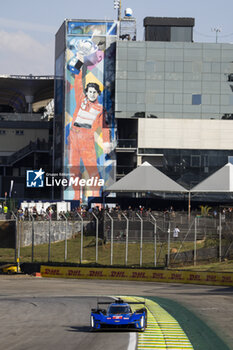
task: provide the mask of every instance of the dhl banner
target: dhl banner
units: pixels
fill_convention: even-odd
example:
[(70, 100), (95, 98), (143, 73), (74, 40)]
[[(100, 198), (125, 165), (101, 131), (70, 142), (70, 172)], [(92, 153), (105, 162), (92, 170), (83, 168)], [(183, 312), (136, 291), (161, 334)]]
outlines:
[(141, 269), (99, 268), (77, 267), (67, 267), (45, 266), (41, 266), (41, 277), (69, 278), (90, 279), (122, 280), (131, 281), (133, 280), (138, 281), (161, 282), (186, 283), (197, 284), (220, 285), (233, 286), (233, 273), (198, 272), (184, 271), (165, 270)]

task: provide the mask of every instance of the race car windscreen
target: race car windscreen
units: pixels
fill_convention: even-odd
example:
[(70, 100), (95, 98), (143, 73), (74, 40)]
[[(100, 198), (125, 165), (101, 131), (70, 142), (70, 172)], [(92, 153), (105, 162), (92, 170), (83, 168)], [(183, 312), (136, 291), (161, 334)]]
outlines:
[(126, 314), (131, 313), (131, 309), (130, 307), (126, 305), (122, 306), (113, 306), (113, 305), (109, 307), (108, 313), (111, 314)]

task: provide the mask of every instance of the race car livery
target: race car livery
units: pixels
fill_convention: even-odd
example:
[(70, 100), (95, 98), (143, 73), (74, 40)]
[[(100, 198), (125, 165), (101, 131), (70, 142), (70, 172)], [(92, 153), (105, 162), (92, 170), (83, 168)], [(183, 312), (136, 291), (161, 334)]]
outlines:
[[(147, 325), (147, 310), (145, 306), (133, 312), (131, 308), (130, 304), (138, 304), (145, 305), (145, 302), (124, 302), (120, 297), (116, 301), (112, 302), (97, 302), (97, 308), (91, 310), (90, 325), (92, 330), (97, 330), (109, 328), (124, 328), (137, 330), (144, 331)], [(98, 306), (101, 304), (109, 304), (108, 309), (103, 309)]]

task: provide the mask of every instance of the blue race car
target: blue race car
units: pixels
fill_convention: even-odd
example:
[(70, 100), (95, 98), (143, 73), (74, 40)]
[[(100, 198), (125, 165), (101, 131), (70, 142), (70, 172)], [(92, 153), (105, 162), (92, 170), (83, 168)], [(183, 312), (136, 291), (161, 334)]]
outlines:
[[(120, 328), (133, 329), (135, 330), (144, 331), (147, 325), (147, 310), (145, 306), (133, 312), (129, 304), (145, 304), (145, 302), (124, 302), (120, 297), (116, 301), (112, 302), (97, 302), (97, 308), (91, 310), (90, 325), (92, 330), (108, 329), (115, 328), (113, 329)], [(110, 304), (107, 309), (98, 308), (100, 304)]]

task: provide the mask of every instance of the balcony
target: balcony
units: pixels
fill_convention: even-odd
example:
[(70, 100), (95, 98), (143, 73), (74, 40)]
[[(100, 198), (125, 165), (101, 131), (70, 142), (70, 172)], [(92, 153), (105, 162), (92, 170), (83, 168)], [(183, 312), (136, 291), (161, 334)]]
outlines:
[(118, 138), (117, 143), (116, 151), (121, 152), (134, 152), (137, 148), (137, 139), (119, 139)]
[(40, 122), (43, 115), (40, 113), (0, 113), (0, 121), (8, 121), (6, 122), (13, 121), (11, 122), (15, 121), (19, 122), (20, 121), (25, 121), (29, 122), (34, 121), (38, 121)]

